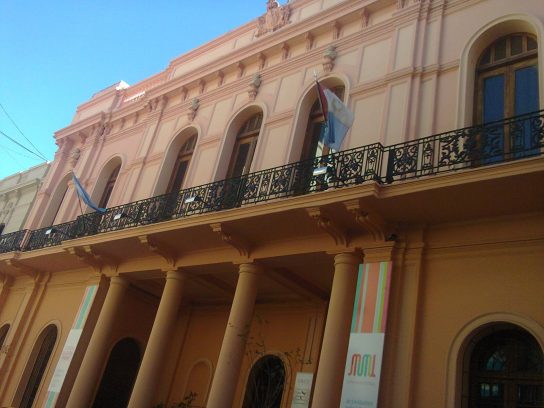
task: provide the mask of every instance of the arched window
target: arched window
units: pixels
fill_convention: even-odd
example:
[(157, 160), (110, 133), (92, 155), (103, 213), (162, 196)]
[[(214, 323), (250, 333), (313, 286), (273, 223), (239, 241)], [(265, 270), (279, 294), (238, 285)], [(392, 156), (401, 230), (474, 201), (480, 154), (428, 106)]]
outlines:
[[(475, 118), (475, 123), (487, 123), (503, 119), (508, 117), (522, 115), (539, 110), (537, 43), (532, 35), (525, 33), (518, 33), (500, 38), (487, 47), (480, 56), (476, 69)], [(528, 123), (517, 129), (498, 128), (494, 131), (489, 133), (482, 142), (483, 156), (500, 159), (503, 153), (515, 153), (521, 151), (527, 154), (527, 150), (536, 147), (536, 143), (532, 138)]]
[(263, 118), (263, 114), (260, 112), (250, 117), (240, 128), (237, 134), (227, 174), (227, 178), (236, 177), (249, 173)]
[(259, 359), (253, 366), (249, 376), (243, 403), (243, 408), (280, 408), (284, 389), (286, 376), (285, 369), (283, 362), (278, 356), (268, 355)]
[(18, 404), (15, 404), (21, 408), (32, 408), (35, 398), (51, 356), (57, 339), (58, 332), (56, 326), (51, 324), (43, 330), (35, 344), (25, 370), (23, 377), (25, 384)]
[(10, 326), (9, 324), (4, 324), (0, 329), (0, 349), (1, 349), (4, 343), (8, 333)]
[(184, 143), (180, 149), (173, 169), (168, 187), (167, 192), (172, 192), (180, 190), (182, 188), (196, 143), (197, 137), (196, 133)]
[(134, 339), (129, 338), (125, 338), (116, 343), (112, 350), (109, 358), (93, 404), (93, 408), (125, 408), (129, 401), (130, 397), (136, 378), (141, 358), (140, 348)]
[(119, 173), (121, 165), (118, 165), (111, 173), (106, 184), (98, 205), (98, 206), (102, 208), (106, 208), (111, 195)]
[(44, 214), (41, 222), (41, 226), (44, 227), (52, 225), (57, 224), (63, 221), (62, 217), (59, 217), (59, 213), (62, 205), (65, 199), (66, 194), (68, 189), (68, 183), (71, 178), (71, 174), (66, 174), (61, 180), (56, 187), (53, 193), (50, 198), (48, 206)]
[(527, 332), (514, 327), (493, 331), (481, 338), (475, 345), (470, 356), (469, 377), (469, 408), (493, 408), (497, 407), (506, 408), (544, 407), (544, 355), (537, 341)]
[[(301, 156), (301, 160), (306, 160), (310, 159), (331, 153), (329, 146), (324, 146), (322, 139), (323, 126), (325, 121), (319, 100), (316, 95), (315, 100), (310, 110), (308, 121), (306, 128), (305, 137)], [(338, 86), (331, 89), (340, 99), (343, 99), (345, 89), (344, 86)]]

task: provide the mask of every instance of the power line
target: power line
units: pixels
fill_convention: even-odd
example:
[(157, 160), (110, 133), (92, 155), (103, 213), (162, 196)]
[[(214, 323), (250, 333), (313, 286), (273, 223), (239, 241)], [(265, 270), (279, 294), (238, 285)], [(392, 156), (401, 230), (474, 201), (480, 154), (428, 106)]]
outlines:
[(11, 122), (19, 132), (25, 139), (26, 141), (30, 143), (30, 144), (41, 157), (39, 157), (43, 160), (47, 161), (47, 159), (45, 155), (27, 138), (15, 122), (8, 113), (1, 103), (0, 102), (0, 107), (4, 113)]
[(40, 160), (44, 160), (47, 161), (47, 159), (39, 155), (26, 147), (0, 130), (0, 134), (4, 136), (11, 141), (30, 153), (34, 155), (40, 159)]
[[(33, 157), (17, 151), (4, 145), (1, 145), (0, 143), (0, 148), (6, 151), (6, 153), (11, 152), (18, 155), (32, 160), (36, 160), (36, 157)], [(14, 157), (10, 155), (14, 161), (16, 161)], [(41, 158), (40, 159), (41, 161)]]

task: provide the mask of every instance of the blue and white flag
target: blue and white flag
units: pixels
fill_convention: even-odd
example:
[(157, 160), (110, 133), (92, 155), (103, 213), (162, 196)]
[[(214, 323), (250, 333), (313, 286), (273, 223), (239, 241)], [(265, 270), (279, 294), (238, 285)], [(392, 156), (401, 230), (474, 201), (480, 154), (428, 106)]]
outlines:
[(322, 137), (323, 143), (336, 151), (340, 150), (342, 143), (347, 132), (354, 122), (354, 115), (347, 107), (330, 89), (324, 88), (317, 82), (319, 97), (325, 121)]
[(83, 202), (90, 207), (96, 211), (100, 212), (101, 213), (105, 213), (106, 209), (98, 207), (92, 200), (89, 195), (86, 191), (81, 184), (79, 180), (75, 175), (76, 174), (72, 173), (72, 178), (78, 195)]

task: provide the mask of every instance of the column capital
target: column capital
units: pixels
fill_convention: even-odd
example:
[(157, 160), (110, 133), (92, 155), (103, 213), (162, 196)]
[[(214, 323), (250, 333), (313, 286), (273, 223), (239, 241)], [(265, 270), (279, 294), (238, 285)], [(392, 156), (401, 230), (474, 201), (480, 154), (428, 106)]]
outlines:
[(364, 250), (364, 256), (365, 262), (369, 263), (389, 261), (393, 260), (393, 253), (396, 247), (396, 244), (393, 240), (388, 242), (384, 242), (380, 247), (366, 248)]
[(165, 274), (165, 278), (168, 280), (171, 279), (178, 280), (182, 281), (186, 279), (187, 274), (183, 271), (177, 268), (174, 268), (170, 269), (164, 270)]
[(342, 264), (357, 265), (363, 262), (364, 257), (362, 253), (358, 251), (353, 251), (349, 252), (343, 252), (335, 254), (334, 259), (334, 265), (336, 266)]
[(254, 263), (243, 263), (239, 265), (239, 274), (246, 273), (258, 274), (262, 274), (263, 272), (263, 268), (261, 265)]

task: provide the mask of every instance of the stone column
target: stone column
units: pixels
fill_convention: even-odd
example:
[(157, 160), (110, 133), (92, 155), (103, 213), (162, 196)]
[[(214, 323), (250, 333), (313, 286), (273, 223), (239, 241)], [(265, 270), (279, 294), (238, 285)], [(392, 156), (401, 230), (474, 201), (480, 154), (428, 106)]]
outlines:
[(110, 278), (110, 285), (98, 319), (84, 357), (78, 374), (67, 403), (67, 408), (79, 408), (92, 406), (93, 399), (96, 388), (99, 384), (101, 371), (108, 353), (110, 335), (116, 320), (117, 313), (121, 305), (125, 293), (128, 286), (128, 281), (124, 278), (119, 276)]
[(216, 370), (211, 387), (207, 408), (223, 408), (232, 406), (237, 383), (252, 319), (258, 287), (259, 276), (262, 272), (261, 268), (254, 264), (241, 264), (239, 270), (239, 276), (234, 298), (218, 361)]
[(353, 253), (343, 253), (335, 256), (334, 261), (335, 269), (330, 300), (315, 385), (312, 401), (312, 408), (324, 408), (339, 407), (345, 364), (348, 349), (350, 330), (357, 279), (358, 266), (362, 261), (360, 257)]
[(169, 270), (166, 275), (166, 282), (165, 286), (143, 358), (128, 406), (130, 408), (147, 408), (153, 406), (158, 381), (159, 381), (169, 341), (172, 337), (175, 327), (174, 327), (182, 297), (185, 277), (182, 271), (175, 270)]

